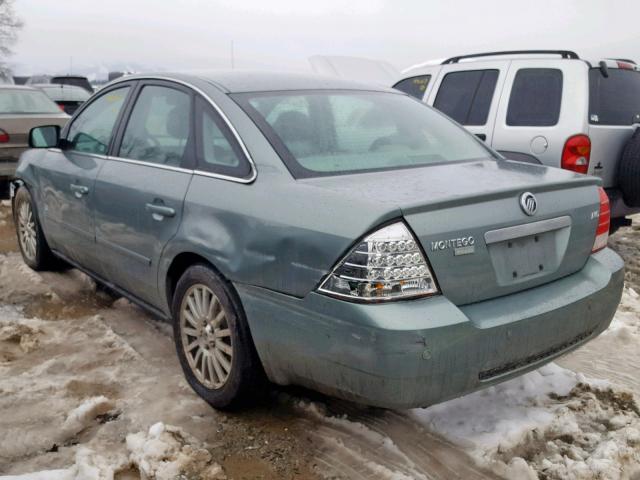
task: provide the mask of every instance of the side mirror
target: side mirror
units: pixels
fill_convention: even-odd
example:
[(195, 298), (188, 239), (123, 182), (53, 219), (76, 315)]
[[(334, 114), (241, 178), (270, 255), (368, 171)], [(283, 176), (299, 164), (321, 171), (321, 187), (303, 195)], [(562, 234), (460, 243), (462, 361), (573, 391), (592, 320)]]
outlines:
[(56, 125), (49, 125), (47, 126), (43, 126), (32, 128), (29, 133), (29, 148), (51, 148), (59, 146), (60, 134), (60, 127)]

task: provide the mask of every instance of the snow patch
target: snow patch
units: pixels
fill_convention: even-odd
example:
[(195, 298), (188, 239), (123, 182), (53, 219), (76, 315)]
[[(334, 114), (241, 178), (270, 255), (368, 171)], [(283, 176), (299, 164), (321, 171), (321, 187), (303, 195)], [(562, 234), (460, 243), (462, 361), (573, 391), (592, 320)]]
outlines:
[(173, 480), (181, 474), (198, 474), (201, 478), (216, 479), (222, 479), (226, 478), (220, 465), (214, 462), (209, 452), (199, 444), (197, 440), (179, 428), (157, 423), (149, 428), (148, 432), (140, 432), (126, 436), (126, 444), (129, 451), (131, 462), (137, 466), (143, 478), (162, 480)]

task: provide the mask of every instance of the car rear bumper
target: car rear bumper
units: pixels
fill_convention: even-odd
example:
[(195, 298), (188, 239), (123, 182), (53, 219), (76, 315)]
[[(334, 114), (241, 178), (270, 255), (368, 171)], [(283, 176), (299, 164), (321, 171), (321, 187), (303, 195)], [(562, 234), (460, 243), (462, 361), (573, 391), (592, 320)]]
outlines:
[(443, 296), (372, 305), (348, 302), (313, 293), (301, 300), (260, 288), (237, 285), (258, 353), (270, 379), (277, 384), (297, 384), (332, 395), (371, 405), (390, 408), (406, 408), (431, 405), (507, 379), (539, 366), (595, 337), (608, 327), (619, 303), (623, 287), (624, 265), (620, 257), (608, 248), (591, 256), (582, 270), (570, 276), (530, 290), (462, 307), (455, 306)]
[(0, 177), (12, 177), (15, 173), (18, 162), (20, 155), (28, 148), (25, 146), (14, 146), (6, 147), (7, 146), (0, 148)]

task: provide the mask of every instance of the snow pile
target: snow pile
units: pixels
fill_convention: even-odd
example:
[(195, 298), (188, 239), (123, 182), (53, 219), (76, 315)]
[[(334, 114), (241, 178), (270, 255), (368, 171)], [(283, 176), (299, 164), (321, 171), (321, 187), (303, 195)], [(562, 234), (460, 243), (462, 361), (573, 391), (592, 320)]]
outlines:
[[(74, 465), (65, 469), (49, 470), (20, 475), (0, 476), (0, 480), (112, 480), (119, 473), (136, 468), (142, 480), (173, 480), (177, 478), (186, 478), (204, 480), (225, 480), (226, 477), (221, 466), (212, 460), (210, 453), (195, 439), (179, 428), (156, 422), (148, 431), (127, 435), (126, 440), (128, 456), (123, 453), (98, 453), (86, 447), (80, 447), (76, 453)], [(68, 418), (84, 418), (87, 412), (102, 404), (98, 399), (94, 399), (74, 411)]]
[[(10, 345), (13, 344), (18, 346), (23, 353), (28, 353), (36, 349), (38, 344), (38, 338), (42, 332), (41, 325), (41, 321), (33, 319), (25, 319), (20, 308), (12, 306), (0, 305), (0, 342), (5, 342)], [(0, 364), (4, 361), (12, 360), (7, 348), (0, 348)]]
[(69, 413), (61, 428), (61, 433), (65, 438), (69, 438), (85, 429), (91, 424), (97, 416), (105, 414), (114, 408), (114, 404), (110, 400), (103, 396), (99, 396), (88, 399), (75, 409)]
[(640, 469), (640, 412), (631, 394), (612, 390), (606, 382), (587, 381), (582, 375), (561, 368), (553, 363), (536, 371), (478, 392), (424, 409), (413, 410), (411, 414), (423, 425), (464, 448), (483, 465), (491, 467), (498, 473), (509, 478), (547, 478), (552, 479), (629, 478), (630, 473)]
[(190, 478), (197, 476), (203, 479), (222, 479), (226, 478), (220, 465), (213, 461), (209, 452), (198, 444), (197, 440), (179, 428), (166, 425), (162, 423), (155, 423), (148, 431), (127, 435), (126, 444), (130, 454), (130, 459), (140, 471), (142, 478), (162, 480), (171, 480), (176, 478), (180, 475), (186, 475)]
[(637, 341), (637, 337), (640, 337), (640, 295), (633, 289), (628, 287), (624, 289), (620, 305), (609, 328), (603, 335), (615, 335), (624, 342)]
[(125, 470), (130, 466), (126, 456), (116, 454), (108, 457), (98, 454), (88, 448), (80, 447), (76, 453), (74, 466), (64, 469), (48, 470), (18, 475), (0, 476), (0, 480), (113, 480), (117, 473)]

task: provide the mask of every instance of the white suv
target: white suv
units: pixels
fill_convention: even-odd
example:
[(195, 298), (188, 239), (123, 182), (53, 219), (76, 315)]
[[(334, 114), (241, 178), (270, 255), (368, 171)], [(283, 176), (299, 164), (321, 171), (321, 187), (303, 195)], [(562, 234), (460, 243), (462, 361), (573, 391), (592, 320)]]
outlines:
[(624, 216), (640, 211), (640, 130), (634, 135), (640, 119), (640, 71), (633, 60), (605, 59), (592, 62), (581, 59), (573, 51), (525, 51), (495, 52), (454, 57), (438, 64), (416, 66), (404, 71), (403, 78), (395, 83), (394, 87), (411, 95), (442, 111), (467, 128), (507, 158), (559, 167), (601, 177), (610, 198), (614, 228), (630, 222)]

